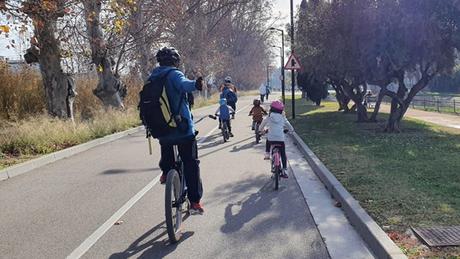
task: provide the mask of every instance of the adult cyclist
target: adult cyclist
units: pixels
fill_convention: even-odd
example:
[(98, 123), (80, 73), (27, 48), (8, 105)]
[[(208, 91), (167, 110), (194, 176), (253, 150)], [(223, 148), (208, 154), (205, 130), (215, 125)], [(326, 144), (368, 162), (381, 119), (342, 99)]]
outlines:
[(178, 123), (179, 126), (171, 133), (163, 137), (159, 138), (161, 149), (161, 157), (159, 165), (162, 171), (162, 175), (159, 182), (163, 184), (166, 182), (167, 174), (174, 166), (174, 156), (173, 145), (177, 145), (179, 153), (184, 164), (184, 173), (186, 180), (188, 197), (191, 203), (191, 212), (194, 214), (202, 214), (204, 210), (200, 202), (203, 191), (199, 165), (195, 126), (194, 125), (189, 107), (186, 98), (186, 94), (203, 88), (203, 78), (200, 77), (196, 80), (188, 80), (178, 68), (180, 64), (181, 57), (176, 49), (169, 47), (164, 47), (157, 52), (156, 58), (160, 66), (155, 68), (150, 77), (151, 81), (166, 77), (165, 89), (169, 100), (170, 107), (179, 107), (179, 120), (183, 123)]
[[(220, 97), (221, 99), (225, 98), (227, 100), (227, 104), (235, 111), (236, 111), (237, 95), (237, 90), (236, 86), (232, 83), (232, 79), (229, 75), (224, 79), (224, 83), (220, 88), (221, 93)], [(234, 118), (234, 115), (231, 116)]]

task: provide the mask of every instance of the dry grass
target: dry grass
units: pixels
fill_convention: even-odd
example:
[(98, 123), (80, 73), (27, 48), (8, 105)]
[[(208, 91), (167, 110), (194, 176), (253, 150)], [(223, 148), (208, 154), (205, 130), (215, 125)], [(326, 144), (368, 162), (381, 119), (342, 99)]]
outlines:
[(0, 61), (0, 119), (9, 120), (19, 120), (29, 116), (43, 113), (46, 107), (45, 102), (43, 89), (39, 72), (27, 66), (24, 66), (16, 71), (9, 69), (7, 64)]
[(219, 93), (216, 93), (212, 95), (207, 99), (203, 97), (199, 96), (195, 98), (195, 102), (193, 108), (194, 109), (196, 109), (210, 105), (215, 104), (219, 102)]
[(54, 119), (46, 115), (44, 93), (39, 72), (27, 66), (22, 67), (16, 70), (9, 69), (5, 63), (0, 63), (0, 112), (0, 168), (12, 165), (37, 156), (53, 152), (113, 133), (125, 130), (140, 124), (136, 108), (138, 100), (138, 93), (142, 85), (140, 82), (128, 78), (124, 80), (128, 88), (128, 95), (125, 99), (126, 111), (106, 110), (98, 99), (93, 95), (92, 90), (97, 86), (97, 78), (93, 75), (75, 77), (78, 91), (75, 103), (75, 122)]
[(131, 108), (126, 111), (117, 111), (113, 110), (105, 111), (93, 112), (93, 118), (89, 120), (79, 121), (74, 124), (69, 121), (54, 119), (44, 115), (31, 118), (27, 120), (23, 120), (16, 122), (5, 122), (0, 129), (0, 168), (5, 167), (35, 156), (46, 154), (89, 141), (110, 134), (128, 129), (139, 125), (139, 122), (137, 110)]

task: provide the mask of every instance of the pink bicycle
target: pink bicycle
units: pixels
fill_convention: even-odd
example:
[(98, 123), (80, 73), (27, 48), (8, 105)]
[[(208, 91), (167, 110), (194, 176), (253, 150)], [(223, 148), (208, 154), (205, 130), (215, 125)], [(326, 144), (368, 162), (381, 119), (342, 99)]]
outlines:
[(281, 154), (280, 148), (282, 148), (282, 146), (278, 144), (272, 144), (270, 148), (271, 160), (271, 170), (273, 174), (272, 177), (274, 185), (274, 189), (277, 190), (279, 189), (279, 183), (281, 176), (282, 169)]

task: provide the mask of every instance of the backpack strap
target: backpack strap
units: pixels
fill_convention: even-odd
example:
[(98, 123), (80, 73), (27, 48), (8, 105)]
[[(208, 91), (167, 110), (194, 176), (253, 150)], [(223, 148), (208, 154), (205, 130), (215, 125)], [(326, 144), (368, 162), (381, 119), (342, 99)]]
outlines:
[[(180, 97), (180, 100), (177, 108), (175, 112), (172, 108), (171, 110), (172, 116), (174, 118), (179, 115), (180, 115), (180, 110), (183, 103), (186, 97), (186, 96), (183, 92)], [(166, 87), (167, 81), (169, 75), (172, 71), (176, 71), (180, 69), (175, 68), (170, 70), (169, 70), (164, 77), (165, 82), (164, 80), (165, 87)], [(167, 87), (166, 90), (166, 92), (168, 92), (167, 89)]]

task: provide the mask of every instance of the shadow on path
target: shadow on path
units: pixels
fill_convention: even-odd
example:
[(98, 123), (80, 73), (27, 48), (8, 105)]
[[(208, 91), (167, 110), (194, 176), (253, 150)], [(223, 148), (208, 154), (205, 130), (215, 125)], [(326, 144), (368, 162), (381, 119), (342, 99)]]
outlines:
[[(244, 139), (237, 142), (232, 142), (232, 141), (225, 143), (227, 144), (222, 144), (223, 146), (221, 148), (214, 150), (208, 152), (202, 155), (199, 155), (200, 159), (201, 158), (208, 156), (212, 154), (223, 150), (235, 145), (237, 145), (249, 140), (250, 139), (252, 139), (252, 137), (250, 137), (245, 139)], [(213, 143), (214, 146), (218, 144), (217, 143)]]
[(112, 169), (106, 170), (100, 173), (100, 174), (105, 175), (113, 175), (125, 173), (136, 173), (147, 172), (151, 171), (152, 172), (158, 171), (161, 169), (159, 168), (145, 168), (143, 169)]
[[(194, 235), (194, 232), (184, 232), (181, 239), (178, 243), (174, 244), (170, 244), (167, 237), (167, 231), (166, 226), (164, 220), (163, 222), (154, 227), (145, 233), (133, 242), (125, 251), (117, 253), (112, 254), (108, 259), (126, 259), (134, 256), (140, 253), (143, 253), (137, 258), (163, 258), (174, 251), (180, 243), (186, 240)], [(149, 239), (156, 232), (161, 232), (150, 239)], [(185, 215), (183, 220), (185, 221), (189, 216)]]
[[(222, 233), (230, 233), (239, 231), (244, 225), (259, 215), (259, 214), (269, 210), (272, 205), (272, 199), (278, 195), (272, 190), (272, 181), (268, 179), (264, 186), (258, 191), (243, 199), (234, 204), (230, 203), (225, 209), (225, 215), (224, 215), (226, 223), (221, 228)], [(234, 207), (241, 207), (238, 213), (233, 214), (232, 209)]]

